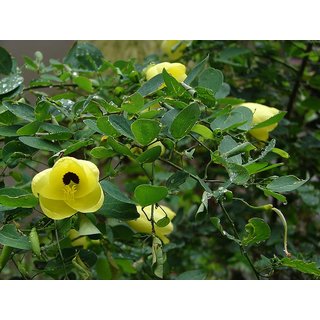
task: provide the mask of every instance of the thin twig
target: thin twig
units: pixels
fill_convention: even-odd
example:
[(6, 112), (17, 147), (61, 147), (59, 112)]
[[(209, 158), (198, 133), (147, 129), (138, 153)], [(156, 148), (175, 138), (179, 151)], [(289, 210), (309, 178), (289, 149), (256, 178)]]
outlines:
[(57, 243), (58, 249), (62, 262), (65, 275), (65, 279), (68, 279), (68, 277), (65, 264), (64, 262), (64, 258), (62, 253), (59, 241), (57, 226), (56, 220), (54, 220), (55, 228), (55, 235)]
[(24, 88), (23, 91), (27, 91), (37, 89), (45, 89), (56, 88), (73, 87), (77, 87), (77, 85), (75, 84), (51, 84), (49, 85), (45, 85), (31, 86)]
[(305, 55), (300, 66), (294, 86), (294, 87), (290, 96), (289, 101), (287, 107), (287, 117), (289, 118), (293, 110), (294, 105), (299, 89), (303, 76), (308, 60), (309, 56), (308, 53), (311, 52), (313, 44), (311, 43), (313, 42), (309, 42), (305, 51)]
[(247, 253), (243, 247), (241, 243), (240, 235), (239, 234), (232, 219), (221, 201), (218, 202), (223, 212), (227, 218), (232, 227), (234, 235), (240, 242), (239, 243), (239, 247), (242, 254), (247, 260), (257, 279), (260, 280), (260, 276), (258, 272), (255, 268), (252, 262)]

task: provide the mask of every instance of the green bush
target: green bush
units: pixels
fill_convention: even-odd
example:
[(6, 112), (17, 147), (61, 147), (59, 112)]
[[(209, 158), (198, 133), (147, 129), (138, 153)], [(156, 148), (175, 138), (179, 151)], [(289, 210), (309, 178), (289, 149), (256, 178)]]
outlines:
[[(142, 64), (132, 60), (111, 62), (91, 43), (76, 42), (62, 61), (51, 59), (45, 65), (41, 52), (36, 52), (34, 57), (24, 57), (24, 66), (18, 66), (16, 61), (4, 48), (0, 48), (0, 133), (1, 137), (0, 242), (2, 246), (0, 261), (1, 279), (257, 279), (312, 279), (320, 276), (318, 248), (320, 203), (319, 178), (319, 160), (320, 134), (318, 122), (320, 105), (319, 58), (319, 43), (303, 41), (172, 41), (163, 46), (163, 56), (149, 55)], [(34, 79), (27, 84), (24, 80), (24, 68), (34, 72)], [(104, 193), (88, 196), (94, 187)], [(170, 63), (153, 66), (171, 59), (179, 59)]]

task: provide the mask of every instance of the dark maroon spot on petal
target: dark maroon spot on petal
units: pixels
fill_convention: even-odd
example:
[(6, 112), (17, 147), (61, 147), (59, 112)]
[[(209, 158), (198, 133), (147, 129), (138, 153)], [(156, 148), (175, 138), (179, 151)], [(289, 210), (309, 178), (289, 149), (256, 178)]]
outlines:
[(63, 177), (63, 182), (65, 185), (69, 185), (71, 181), (75, 183), (75, 184), (79, 184), (80, 179), (79, 178), (77, 174), (76, 176), (76, 174), (72, 172), (70, 172), (66, 173)]

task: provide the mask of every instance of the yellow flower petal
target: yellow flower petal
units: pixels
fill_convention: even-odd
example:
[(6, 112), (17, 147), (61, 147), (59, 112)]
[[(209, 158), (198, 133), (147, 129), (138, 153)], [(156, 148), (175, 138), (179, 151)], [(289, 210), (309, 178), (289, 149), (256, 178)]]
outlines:
[(65, 200), (66, 204), (72, 208), (77, 211), (84, 212), (82, 213), (94, 212), (100, 209), (104, 201), (104, 194), (100, 184), (96, 184), (96, 189), (95, 189), (90, 193), (80, 198), (70, 199)]
[[(137, 206), (137, 210), (140, 215), (139, 219), (128, 221), (129, 226), (138, 232), (152, 234), (152, 228), (151, 221), (147, 220), (151, 218), (151, 210), (152, 206), (145, 207), (143, 213), (141, 206)], [(169, 224), (162, 228), (155, 225), (155, 233), (165, 244), (169, 242), (169, 239), (165, 236), (173, 232), (174, 227), (171, 221)], [(154, 221), (156, 222), (165, 217), (165, 212), (170, 220), (174, 219), (175, 213), (171, 209), (165, 206), (160, 207), (154, 209)]]
[(58, 160), (51, 169), (47, 169), (41, 172), (34, 177), (32, 183), (32, 190), (35, 195), (40, 198), (40, 205), (45, 215), (53, 219), (61, 219), (66, 218), (74, 214), (78, 211), (85, 212), (95, 212), (102, 206), (104, 199), (104, 195), (99, 182), (99, 171), (96, 165), (91, 162), (70, 157), (65, 157)]
[(40, 195), (39, 198), (40, 207), (45, 215), (52, 219), (59, 220), (70, 217), (71, 216), (77, 212), (78, 211), (68, 206), (64, 201), (60, 200), (56, 200), (48, 199)]
[(49, 182), (50, 174), (52, 169), (47, 169), (40, 172), (33, 177), (31, 185), (32, 192), (37, 198), (39, 194), (46, 198), (60, 200), (58, 199), (63, 199), (63, 190), (61, 189), (55, 189), (50, 186), (50, 180)]
[(78, 161), (81, 165), (83, 170), (84, 170), (86, 178), (84, 183), (80, 182), (78, 187), (77, 189), (76, 198), (79, 198), (84, 196), (90, 193), (94, 190), (96, 189), (99, 184), (99, 170), (97, 166), (93, 163), (89, 161), (83, 160), (78, 160)]
[(168, 73), (172, 75), (177, 81), (181, 82), (185, 80), (187, 76), (186, 73), (186, 68), (183, 64), (179, 63), (172, 63), (167, 69)]
[(68, 235), (71, 241), (71, 245), (74, 247), (80, 246), (86, 249), (90, 246), (91, 242), (89, 238), (86, 236), (80, 236), (78, 231), (74, 229), (70, 229), (68, 233)]
[(186, 68), (183, 64), (179, 63), (174, 63), (164, 62), (162, 63), (150, 66), (146, 71), (146, 76), (147, 80), (149, 80), (155, 76), (162, 73), (163, 69), (166, 69), (167, 72), (173, 76), (176, 80), (180, 82), (184, 81), (187, 76), (186, 73)]
[(182, 40), (164, 40), (161, 45), (161, 48), (163, 52), (164, 53), (168, 56), (169, 60), (177, 60), (182, 57), (184, 51), (186, 47), (186, 44), (184, 43), (180, 43), (178, 47), (173, 51), (173, 48)]
[[(243, 103), (238, 106), (243, 106), (250, 109), (252, 111), (253, 115), (253, 124), (256, 125), (267, 120), (275, 115), (279, 113), (279, 110), (275, 108), (256, 103), (252, 103), (248, 102), (249, 103)], [(267, 141), (269, 137), (269, 132), (270, 132), (276, 128), (278, 124), (276, 123), (262, 128), (249, 130), (249, 133), (258, 140), (265, 141)]]

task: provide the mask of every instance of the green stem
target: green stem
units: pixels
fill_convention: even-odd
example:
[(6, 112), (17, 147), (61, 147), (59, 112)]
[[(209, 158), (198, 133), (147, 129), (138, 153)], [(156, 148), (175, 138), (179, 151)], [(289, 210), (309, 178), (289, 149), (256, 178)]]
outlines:
[[(152, 234), (155, 235), (154, 216), (154, 208), (155, 204), (152, 204), (151, 211), (151, 220)], [(153, 161), (151, 169), (151, 178), (150, 180), (152, 186), (154, 183), (154, 170), (155, 164)]]
[(62, 262), (65, 275), (65, 279), (68, 279), (68, 277), (65, 264), (64, 262), (64, 258), (62, 253), (59, 241), (57, 225), (56, 220), (54, 220), (55, 230), (55, 235), (57, 243), (59, 254), (61, 258)]
[(232, 219), (221, 201), (218, 202), (223, 212), (227, 218), (232, 227), (234, 235), (239, 241), (239, 247), (242, 254), (247, 260), (249, 264), (257, 279), (260, 280), (260, 276), (258, 272), (255, 268), (251, 260), (242, 245), (240, 236), (238, 232)]
[(53, 84), (49, 85), (45, 85), (31, 86), (24, 88), (23, 91), (27, 91), (37, 89), (55, 88), (74, 87), (77, 87), (77, 85), (75, 84)]
[(283, 225), (284, 229), (284, 251), (286, 255), (286, 256), (290, 257), (292, 255), (288, 252), (287, 243), (287, 224), (286, 220), (284, 216), (280, 210), (276, 208), (271, 208), (271, 210), (275, 212), (277, 214), (281, 221)]
[(262, 210), (267, 211), (271, 210), (275, 212), (278, 216), (279, 217), (284, 228), (284, 251), (286, 255), (286, 256), (290, 257), (291, 255), (288, 250), (287, 245), (287, 237), (288, 239), (287, 230), (287, 223), (285, 218), (281, 211), (273, 206), (274, 205), (270, 204), (259, 206), (253, 206), (244, 200), (240, 198), (234, 198), (232, 199), (240, 201), (242, 202), (249, 207), (255, 210)]

